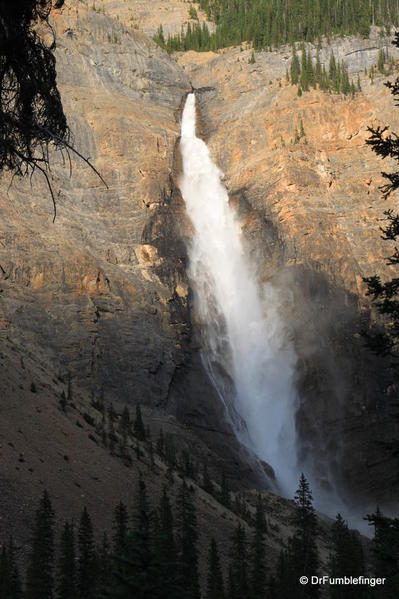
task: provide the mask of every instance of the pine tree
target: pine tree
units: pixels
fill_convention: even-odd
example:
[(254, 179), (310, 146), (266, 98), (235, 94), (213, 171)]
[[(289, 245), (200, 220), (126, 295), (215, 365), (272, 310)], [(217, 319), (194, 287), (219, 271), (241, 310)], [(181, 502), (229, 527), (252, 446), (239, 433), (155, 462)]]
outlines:
[(22, 599), (22, 587), (15, 553), (15, 549), (12, 537), (11, 536), (7, 547), (4, 543), (2, 550), (0, 560), (0, 599)]
[(149, 449), (150, 463), (150, 467), (152, 471), (155, 467), (155, 463), (154, 454), (153, 444), (151, 440), (149, 443)]
[(60, 400), (59, 401), (61, 409), (64, 412), (66, 412), (67, 402), (68, 404), (64, 389), (63, 391), (62, 389)]
[(163, 29), (162, 24), (160, 24), (158, 28), (157, 32), (153, 37), (153, 39), (160, 47), (164, 48), (166, 47)]
[(250, 563), (252, 567), (251, 572), (251, 598), (256, 599), (264, 599), (266, 592), (266, 567), (265, 544), (264, 537), (266, 530), (266, 525), (264, 513), (264, 508), (262, 496), (258, 493), (255, 518), (255, 529), (253, 538)]
[(249, 597), (248, 566), (248, 561), (246, 539), (245, 531), (241, 524), (239, 523), (233, 534), (230, 559), (229, 576), (229, 599), (241, 599), (244, 597)]
[(125, 406), (123, 411), (121, 417), (119, 424), (119, 430), (121, 437), (121, 448), (123, 453), (126, 453), (127, 441), (131, 433), (131, 422), (129, 409)]
[(107, 447), (108, 441), (107, 442), (106, 422), (106, 416), (103, 412), (101, 422), (99, 428), (99, 434), (101, 435), (101, 439), (103, 447)]
[(312, 87), (316, 87), (316, 79), (310, 50), (308, 50), (306, 61), (307, 78), (308, 82)]
[(214, 494), (214, 487), (212, 481), (210, 477), (206, 463), (203, 464), (203, 465), (202, 486), (205, 491), (210, 494)]
[(306, 49), (304, 44), (302, 44), (301, 47), (301, 62), (300, 83), (301, 89), (304, 91), (308, 91), (309, 87), (309, 79), (308, 66)]
[(146, 486), (142, 478), (140, 478), (137, 498), (132, 520), (133, 524), (127, 540), (127, 550), (125, 555), (115, 555), (115, 561), (117, 566), (115, 580), (113, 586), (112, 599), (150, 599), (160, 599), (166, 596), (164, 592), (164, 582), (162, 578), (162, 570), (158, 561), (154, 544), (154, 515), (150, 510), (147, 495)]
[(231, 503), (230, 497), (230, 493), (226, 476), (224, 470), (222, 470), (221, 487), (220, 496), (220, 500), (221, 504), (225, 506), (226, 508), (230, 509)]
[(112, 402), (108, 407), (107, 413), (108, 427), (108, 446), (111, 454), (113, 454), (115, 446), (117, 439), (115, 431), (114, 423), (116, 419), (116, 413), (113, 407)]
[(300, 124), (300, 130), (299, 134), (300, 138), (302, 138), (306, 136), (304, 128), (303, 120), (301, 117)]
[[(372, 297), (377, 309), (381, 316), (382, 323), (380, 329), (367, 336), (367, 345), (374, 352), (383, 356), (391, 356), (391, 367), (395, 377), (398, 371), (397, 360), (399, 344), (399, 316), (398, 309), (399, 287), (399, 276), (394, 277), (383, 282), (379, 276), (375, 275), (364, 279), (368, 287), (368, 294)], [(369, 127), (370, 137), (366, 142), (379, 157), (392, 159), (399, 164), (398, 138), (394, 131), (387, 135), (388, 126)], [(392, 242), (396, 241), (399, 235), (399, 214), (388, 208), (384, 213), (388, 223), (382, 230), (384, 239)], [(399, 188), (399, 171), (389, 172), (383, 172), (382, 175), (386, 182), (380, 189), (385, 200)], [(397, 459), (399, 452), (399, 438), (397, 434), (386, 446), (387, 451)], [(392, 83), (388, 81), (387, 85), (397, 104), (399, 97), (399, 77)], [(388, 259), (388, 264), (392, 267), (397, 267), (399, 263), (399, 252), (396, 248), (394, 252)], [(399, 33), (397, 33), (393, 43), (399, 48)], [(397, 418), (398, 403), (396, 401), (392, 408)]]
[(10, 573), (8, 557), (7, 549), (5, 543), (2, 548), (0, 559), (0, 599), (5, 599), (9, 593), (9, 585)]
[[(294, 519), (295, 532), (289, 543), (289, 548), (288, 552), (289, 560), (289, 566), (298, 592), (300, 588), (299, 581), (300, 576), (306, 576), (310, 579), (311, 575), (317, 575), (319, 566), (319, 560), (318, 551), (316, 543), (317, 521), (313, 505), (313, 499), (308, 482), (302, 472), (299, 482), (299, 486), (295, 495), (294, 500), (296, 507), (296, 511)], [(311, 585), (306, 591), (308, 596), (314, 598), (319, 598), (319, 585)]]
[(78, 595), (79, 599), (94, 599), (96, 592), (95, 585), (97, 573), (97, 564), (92, 521), (86, 507), (84, 507), (81, 514), (78, 532), (78, 543), (79, 553), (77, 581)]
[(164, 452), (166, 462), (171, 469), (176, 468), (176, 450), (173, 436), (168, 432), (165, 437)]
[(128, 525), (129, 519), (127, 508), (121, 500), (114, 510), (113, 529), (113, 550), (116, 555), (122, 556), (126, 554), (127, 548), (127, 543), (129, 531)]
[(144, 425), (142, 417), (141, 408), (140, 404), (136, 404), (136, 417), (134, 423), (134, 434), (136, 438), (140, 441), (145, 441), (146, 437), (146, 434)]
[(383, 599), (397, 599), (399, 588), (399, 518), (390, 518), (383, 515), (381, 511), (377, 508), (375, 514), (367, 515), (365, 519), (374, 527), (373, 551), (374, 563), (374, 573), (376, 577), (386, 578), (382, 595)]
[(35, 515), (34, 525), (26, 581), (26, 599), (53, 599), (54, 580), (53, 576), (54, 564), (54, 519), (55, 517), (48, 492), (45, 490), (40, 500), (38, 508)]
[(157, 445), (156, 446), (158, 454), (162, 456), (164, 455), (165, 448), (164, 445), (164, 439), (163, 428), (161, 427), (159, 432), (159, 436), (157, 441)]
[(104, 531), (102, 541), (97, 551), (97, 573), (96, 586), (98, 598), (109, 597), (109, 590), (112, 586), (112, 572), (113, 574), (110, 547), (107, 534)]
[(385, 74), (385, 53), (383, 48), (382, 47), (379, 51), (378, 56), (377, 68), (380, 73)]
[(319, 47), (317, 50), (316, 60), (315, 75), (315, 77), (316, 83), (320, 85), (322, 78), (322, 69), (320, 60), (320, 56)]
[(62, 531), (60, 541), (57, 575), (57, 599), (77, 599), (76, 574), (75, 551), (75, 544), (73, 524), (65, 521)]
[(291, 76), (291, 82), (294, 86), (295, 85), (299, 82), (300, 70), (300, 65), (296, 50), (295, 43), (293, 46), (292, 52), (292, 56), (290, 72)]
[(297, 582), (294, 577), (295, 575), (292, 571), (292, 565), (288, 551), (283, 550), (280, 552), (274, 584), (275, 594), (276, 599), (290, 599), (298, 593)]
[(156, 527), (155, 546), (157, 563), (159, 564), (161, 581), (163, 581), (164, 596), (171, 599), (183, 596), (177, 558), (177, 550), (174, 532), (174, 521), (172, 509), (166, 487), (164, 487), (158, 511), (158, 526)]
[(72, 400), (72, 386), (71, 373), (69, 370), (68, 374), (68, 378), (67, 393), (67, 401), (69, 404)]
[[(350, 531), (346, 523), (340, 514), (338, 514), (332, 528), (332, 535), (331, 554), (329, 564), (329, 573), (331, 577), (340, 577), (351, 576), (358, 577), (364, 574), (364, 564), (363, 553), (361, 543), (356, 533)], [(340, 588), (337, 586), (330, 586), (330, 599), (358, 599), (365, 598), (368, 594), (368, 589), (356, 588), (350, 585), (344, 588)]]
[(338, 78), (337, 67), (337, 66), (333, 52), (332, 52), (330, 56), (329, 67), (328, 76), (331, 83), (333, 87), (336, 87)]
[(207, 572), (207, 581), (205, 599), (224, 599), (224, 585), (217, 544), (213, 537), (211, 540), (208, 557)]
[(181, 571), (181, 575), (182, 585), (186, 593), (188, 593), (191, 599), (200, 599), (198, 568), (198, 550), (197, 546), (198, 538), (196, 513), (194, 503), (191, 496), (191, 492), (184, 479), (177, 497), (178, 553)]

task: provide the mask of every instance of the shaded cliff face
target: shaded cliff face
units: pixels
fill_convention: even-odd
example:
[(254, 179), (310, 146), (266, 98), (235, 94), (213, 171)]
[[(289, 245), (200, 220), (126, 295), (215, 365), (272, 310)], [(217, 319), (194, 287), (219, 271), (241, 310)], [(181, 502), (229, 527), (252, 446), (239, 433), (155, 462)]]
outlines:
[[(367, 126), (373, 123), (389, 123), (395, 131), (399, 126), (399, 113), (394, 112), (390, 93), (383, 85), (384, 77), (377, 77), (374, 84), (360, 71), (362, 91), (352, 99), (313, 90), (298, 98), (297, 88), (284, 81), (290, 55), (286, 52), (258, 54), (254, 65), (248, 63), (250, 51), (237, 48), (224, 51), (218, 55), (187, 53), (178, 58), (199, 93), (203, 134), (217, 163), (226, 175), (226, 185), (241, 218), (244, 233), (261, 281), (273, 280), (281, 292), (281, 311), (294, 336), (298, 356), (297, 385), (300, 398), (297, 419), (302, 464), (328, 489), (334, 480), (343, 493), (383, 499), (390, 496), (390, 460), (377, 443), (392, 437), (394, 425), (390, 417), (390, 381), (384, 364), (366, 351), (359, 332), (370, 325), (370, 313), (362, 277), (377, 273), (389, 277), (393, 271), (385, 265), (385, 258), (394, 248), (380, 238), (378, 227), (387, 208), (396, 206), (395, 199), (384, 204), (379, 193), (381, 163), (365, 144)], [(334, 54), (344, 57), (352, 74), (375, 63), (378, 48), (372, 41), (335, 42)], [(294, 143), (302, 121), (306, 137)], [(331, 50), (325, 48), (320, 56), (326, 60)], [(345, 53), (349, 46), (356, 51), (351, 54)]]

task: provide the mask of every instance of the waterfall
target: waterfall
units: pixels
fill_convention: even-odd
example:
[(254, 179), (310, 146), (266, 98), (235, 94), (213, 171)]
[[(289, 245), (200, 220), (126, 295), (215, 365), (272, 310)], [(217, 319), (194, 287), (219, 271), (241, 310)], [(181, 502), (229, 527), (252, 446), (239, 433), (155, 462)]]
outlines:
[(281, 492), (292, 494), (297, 482), (295, 425), (294, 421), (296, 397), (293, 381), (296, 358), (278, 310), (281, 293), (269, 285), (259, 287), (255, 273), (245, 254), (240, 225), (230, 205), (221, 170), (213, 163), (207, 145), (196, 136), (196, 100), (194, 94), (189, 94), (183, 111), (180, 144), (183, 168), (179, 183), (187, 213), (192, 223), (194, 232), (189, 249), (189, 276), (194, 295), (194, 304), (202, 335), (203, 359), (209, 374), (226, 408), (226, 412), (240, 440), (260, 458), (274, 468)]

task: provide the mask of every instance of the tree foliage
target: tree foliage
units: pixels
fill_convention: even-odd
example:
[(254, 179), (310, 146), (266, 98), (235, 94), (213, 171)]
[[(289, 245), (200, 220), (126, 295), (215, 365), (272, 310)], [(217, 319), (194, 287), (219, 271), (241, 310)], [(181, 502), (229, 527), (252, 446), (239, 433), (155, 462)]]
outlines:
[[(65, 0), (0, 0), (0, 171), (6, 169), (18, 176), (24, 176), (39, 170), (45, 178), (52, 198), (54, 209), (54, 220), (56, 215), (56, 202), (49, 175), (49, 145), (66, 152), (72, 151), (85, 161), (105, 183), (100, 174), (87, 159), (82, 156), (73, 146), (56, 81), (56, 64), (53, 52), (55, 48), (55, 37), (48, 20), (51, 10), (63, 6)], [(47, 45), (40, 33), (45, 27), (52, 33), (53, 42)]]
[(47, 177), (46, 171), (48, 163), (48, 146), (51, 142), (63, 149), (69, 142), (69, 132), (56, 82), (55, 58), (52, 51), (55, 45), (55, 40), (50, 47), (46, 45), (33, 24), (37, 22), (46, 23), (52, 7), (59, 8), (63, 5), (63, 0), (16, 0), (12, 2), (1, 0), (0, 9), (0, 170), (6, 168), (18, 175), (25, 175), (37, 168)]

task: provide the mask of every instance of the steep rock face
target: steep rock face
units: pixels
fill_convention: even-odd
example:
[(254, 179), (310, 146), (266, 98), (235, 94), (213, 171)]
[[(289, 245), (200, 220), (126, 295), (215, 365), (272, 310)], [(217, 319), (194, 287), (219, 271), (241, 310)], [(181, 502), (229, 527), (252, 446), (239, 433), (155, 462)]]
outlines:
[[(0, 262), (2, 266), (2, 331), (32, 351), (42, 348), (57, 370), (70, 370), (78, 384), (97, 390), (107, 387), (121, 397), (158, 402), (165, 397), (172, 372), (179, 360), (179, 339), (186, 334), (186, 294), (175, 291), (181, 279), (185, 279), (182, 249), (174, 242), (173, 225), (174, 211), (180, 210), (172, 205), (171, 177), (175, 144), (179, 129), (175, 114), (190, 84), (180, 69), (141, 33), (118, 29), (119, 42), (108, 41), (107, 35), (117, 25), (101, 14), (71, 9), (56, 19), (58, 80), (75, 145), (84, 156), (89, 156), (107, 183), (107, 189), (85, 163), (71, 153), (73, 175), (69, 178), (68, 157), (54, 156), (53, 186), (57, 197), (58, 216), (53, 225), (51, 198), (41, 174), (34, 174), (31, 187), (28, 181), (15, 181), (8, 192), (5, 180), (1, 197), (2, 242)], [(168, 242), (167, 254), (161, 244), (166, 238)], [(169, 221), (162, 216), (167, 206)]]
[[(377, 442), (391, 437), (394, 428), (389, 415), (390, 382), (381, 363), (366, 351), (359, 332), (368, 326), (370, 308), (362, 278), (376, 272), (384, 276), (392, 275), (392, 269), (385, 265), (385, 258), (393, 248), (380, 238), (379, 225), (387, 208), (397, 206), (394, 198), (387, 204), (380, 200), (381, 164), (365, 144), (368, 124), (389, 123), (394, 131), (399, 128), (399, 116), (380, 75), (373, 85), (362, 69), (375, 64), (379, 46), (388, 42), (372, 40), (333, 41), (335, 57), (344, 58), (353, 77), (359, 73), (362, 90), (354, 99), (313, 90), (298, 97), (296, 88), (285, 81), (285, 72), (290, 62), (289, 51), (256, 53), (256, 64), (249, 64), (250, 50), (235, 48), (216, 54), (186, 53), (178, 58), (198, 92), (202, 130), (216, 162), (225, 174), (231, 200), (237, 208), (253, 260), (258, 266), (260, 281), (272, 280), (281, 292), (281, 311), (294, 336), (298, 357), (297, 382), (300, 398), (297, 421), (303, 463), (315, 471), (323, 486), (329, 487), (333, 481), (348, 495), (354, 490), (357, 497), (388, 498), (390, 491), (390, 461)], [(295, 137), (303, 121), (305, 136), (296, 144)], [(329, 48), (323, 48), (321, 58), (328, 66)]]
[[(253, 468), (223, 418), (221, 407), (199, 361), (199, 346), (192, 340), (188, 284), (185, 271), (184, 230), (188, 230), (182, 200), (174, 184), (178, 168), (176, 151), (181, 104), (191, 85), (183, 70), (142, 32), (134, 30), (83, 2), (72, 2), (52, 17), (57, 39), (57, 69), (59, 86), (75, 146), (83, 156), (90, 158), (108, 186), (75, 154), (51, 155), (51, 182), (57, 202), (57, 217), (54, 223), (51, 196), (43, 178), (37, 171), (30, 180), (13, 180), (3, 173), (0, 184), (0, 386), (1, 514), (7, 514), (6, 536), (13, 531), (19, 541), (25, 538), (33, 507), (44, 487), (49, 489), (60, 514), (77, 517), (83, 501), (97, 519), (110, 518), (112, 507), (122, 498), (129, 504), (139, 469), (145, 468), (151, 493), (157, 494), (166, 478), (148, 470), (148, 456), (127, 470), (123, 462), (110, 456), (84, 415), (99, 426), (101, 419), (91, 405), (100, 398), (122, 410), (124, 404), (140, 403), (155, 435), (161, 426), (175, 434), (179, 453), (185, 442), (199, 463), (208, 462), (216, 479), (225, 463), (239, 481), (255, 479)], [(64, 415), (59, 401), (70, 386), (72, 399)], [(206, 497), (205, 521), (213, 519)]]

